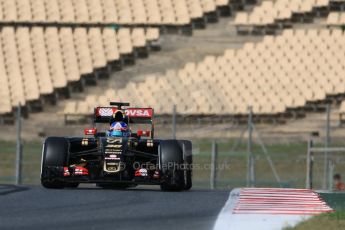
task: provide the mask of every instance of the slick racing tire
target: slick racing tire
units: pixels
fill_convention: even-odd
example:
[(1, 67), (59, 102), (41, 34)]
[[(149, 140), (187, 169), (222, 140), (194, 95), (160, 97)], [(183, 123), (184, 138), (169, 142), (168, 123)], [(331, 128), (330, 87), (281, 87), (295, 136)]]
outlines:
[(184, 175), (184, 171), (182, 166), (184, 162), (183, 157), (183, 150), (181, 146), (177, 140), (166, 140), (160, 142), (159, 149), (159, 162), (162, 175), (163, 181), (161, 185), (161, 190), (166, 191), (179, 191), (184, 190), (185, 184)]
[(183, 150), (184, 169), (184, 190), (190, 190), (192, 187), (192, 145), (191, 141), (183, 140), (179, 141), (179, 142)]
[[(63, 176), (63, 168), (67, 162), (68, 152), (68, 142), (66, 138), (60, 137), (48, 137), (45, 141), (43, 148), (42, 156), (41, 169), (41, 183), (43, 187), (56, 189), (63, 188), (67, 185), (63, 181), (62, 174)], [(75, 185), (77, 184), (72, 184)]]

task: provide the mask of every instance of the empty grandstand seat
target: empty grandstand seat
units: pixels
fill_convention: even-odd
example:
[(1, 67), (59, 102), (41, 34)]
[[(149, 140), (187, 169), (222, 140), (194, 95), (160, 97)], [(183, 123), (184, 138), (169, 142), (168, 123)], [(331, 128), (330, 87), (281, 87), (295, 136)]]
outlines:
[(75, 21), (76, 16), (75, 13), (72, 1), (68, 0), (64, 1), (58, 1), (58, 2), (60, 17), (61, 22), (68, 23), (74, 23)]
[(340, 14), (336, 12), (330, 12), (327, 18), (326, 24), (331, 25), (339, 25), (340, 23)]
[(33, 56), (31, 46), (30, 39), (29, 28), (25, 27), (19, 27), (16, 31), (17, 50), (19, 59), (19, 68), (21, 72), (26, 99), (27, 101), (31, 101), (38, 100), (40, 96), (40, 90), (39, 92), (38, 82), (35, 71), (34, 66)]
[(187, 3), (190, 17), (193, 19), (197, 19), (202, 17), (203, 13), (203, 9), (200, 3), (200, 0), (187, 0)]
[(48, 59), (49, 63), (50, 75), (51, 76), (54, 87), (55, 88), (63, 88), (67, 86), (67, 79), (65, 71), (62, 57), (62, 53), (60, 43), (58, 32), (58, 29), (54, 27), (49, 27), (51, 28), (46, 28), (45, 33), (45, 43), (47, 47)]
[(146, 37), (144, 28), (134, 28), (132, 31), (132, 36), (131, 34), (132, 39), (132, 43), (134, 47), (145, 47), (146, 45)]
[[(12, 110), (11, 95), (9, 81), (6, 71), (6, 70), (4, 65), (0, 65), (0, 83), (1, 81), (0, 88), (0, 95), (1, 99), (0, 102), (0, 114), (6, 114), (11, 112)], [(5, 63), (4, 60), (2, 49), (2, 47), (0, 44), (0, 63)]]
[(116, 5), (114, 0), (104, 0), (102, 1), (103, 5), (103, 10), (104, 22), (107, 23), (113, 23), (117, 22), (118, 19)]
[(97, 102), (98, 106), (108, 106), (109, 104), (109, 102), (106, 96), (102, 95), (97, 98)]
[(86, 102), (82, 101), (84, 102), (79, 102), (76, 107), (76, 114), (81, 115), (89, 115), (90, 113), (90, 112), (87, 102)]
[[(129, 5), (130, 3), (131, 9), (132, 19), (133, 23), (141, 24), (145, 24), (147, 21), (147, 17), (145, 7), (144, 0), (129, 0)], [(146, 11), (149, 12), (151, 11)]]
[(113, 62), (111, 61), (119, 60), (120, 56), (118, 48), (116, 33), (114, 29), (110, 28), (104, 28), (102, 32), (102, 36), (103, 40), (105, 55), (108, 62)]
[(146, 40), (149, 41), (155, 41), (159, 39), (159, 29), (157, 28), (150, 28), (146, 29)]
[(52, 80), (50, 75), (49, 66), (46, 48), (43, 29), (42, 27), (33, 27), (30, 34), (33, 54), (35, 65), (36, 73), (41, 94), (45, 95), (49, 95), (53, 93), (53, 87)]
[(3, 21), (8, 22), (14, 22), (18, 20), (18, 17), (16, 7), (16, 1), (12, 0), (4, 0), (2, 1), (3, 17)]
[(102, 0), (93, 0), (91, 1), (86, 1), (89, 15), (89, 19), (90, 23), (102, 23), (104, 19), (103, 13)]
[(44, 0), (45, 4), (46, 14), (46, 20), (44, 20), (48, 22), (55, 23), (60, 22), (61, 18), (60, 17), (59, 3), (57, 2), (60, 0)]
[(74, 41), (76, 48), (76, 52), (78, 60), (80, 73), (83, 75), (86, 75), (92, 73), (93, 69), (93, 67), (91, 55), (88, 42), (88, 38), (87, 33), (85, 28), (78, 28), (74, 30)]
[(144, 2), (146, 10), (146, 12), (150, 12), (146, 14), (146, 17), (147, 23), (157, 24), (161, 23), (161, 14), (158, 2), (158, 0), (145, 0)]
[(176, 19), (175, 12), (173, 9), (173, 4), (172, 0), (160, 0), (159, 3), (160, 8), (160, 12), (162, 19), (162, 23), (167, 25), (174, 24), (174, 23)]
[(329, 7), (329, 4), (331, 0), (315, 0), (315, 7)]
[(46, 12), (44, 0), (32, 0), (30, 1), (31, 3), (32, 17), (32, 21), (35, 22), (39, 22), (41, 23), (46, 21)]
[(75, 15), (75, 22), (80, 23), (90, 23), (90, 19), (89, 12), (87, 5), (87, 2), (90, 2), (86, 0), (79, 0), (77, 1), (72, 1), (74, 9)]
[(91, 109), (98, 106), (97, 102), (98, 104), (97, 99), (98, 99), (96, 95), (88, 95), (85, 99), (85, 101), (87, 104), (91, 112), (93, 110)]
[(97, 69), (105, 67), (107, 64), (107, 63), (104, 50), (103, 42), (100, 28), (90, 28), (88, 32), (88, 39), (91, 55), (93, 62), (93, 67)]
[(133, 52), (133, 49), (131, 36), (130, 29), (126, 28), (122, 28), (117, 31), (117, 35), (119, 47), (120, 54), (129, 54)]
[(2, 44), (4, 57), (4, 63), (9, 82), (9, 87), (11, 95), (11, 102), (13, 107), (17, 107), (20, 103), (22, 106), (26, 105), (26, 94), (25, 90), (22, 76), (19, 67), (19, 62), (17, 48), (15, 41), (15, 32), (13, 27), (3, 27), (1, 31)]
[(118, 20), (119, 23), (132, 23), (133, 21), (133, 19), (130, 4), (128, 0), (115, 0), (117, 10)]
[[(18, 21), (23, 22), (28, 22), (32, 21), (32, 17), (31, 8), (30, 0), (17, 0), (13, 2), (16, 2), (17, 18)], [(7, 10), (6, 7), (5, 9)]]
[(177, 0), (173, 2), (174, 6), (175, 13), (176, 19), (176, 23), (179, 24), (184, 25), (190, 23), (191, 20), (189, 15), (188, 8), (187, 4), (185, 0)]
[(76, 107), (77, 103), (74, 101), (70, 101), (66, 102), (64, 109), (64, 114), (67, 115), (71, 115), (76, 113)]
[(64, 66), (65, 72), (66, 72), (67, 80), (70, 82), (75, 82), (80, 80), (80, 73), (78, 65), (78, 61), (74, 43), (73, 33), (71, 28), (61, 28), (59, 32), (59, 35), (61, 43), (61, 48)]
[(216, 9), (216, 5), (214, 0), (201, 0), (200, 2), (204, 12), (214, 12)]
[(226, 6), (230, 4), (228, 3), (232, 1), (231, 0), (216, 0), (215, 2), (217, 7), (218, 6)]

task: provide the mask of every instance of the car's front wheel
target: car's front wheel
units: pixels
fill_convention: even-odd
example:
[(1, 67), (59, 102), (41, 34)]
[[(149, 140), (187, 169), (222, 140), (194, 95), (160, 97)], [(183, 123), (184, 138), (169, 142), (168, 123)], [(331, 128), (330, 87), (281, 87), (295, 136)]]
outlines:
[(183, 151), (178, 141), (174, 140), (165, 140), (160, 143), (159, 148), (159, 160), (162, 177), (163, 181), (161, 185), (161, 190), (166, 191), (179, 191), (183, 190), (185, 185), (183, 163), (184, 163), (183, 156)]
[(68, 142), (66, 138), (60, 137), (48, 137), (44, 143), (42, 155), (41, 170), (41, 183), (43, 187), (56, 189), (66, 187), (62, 179), (63, 172), (63, 168), (67, 160), (68, 152)]

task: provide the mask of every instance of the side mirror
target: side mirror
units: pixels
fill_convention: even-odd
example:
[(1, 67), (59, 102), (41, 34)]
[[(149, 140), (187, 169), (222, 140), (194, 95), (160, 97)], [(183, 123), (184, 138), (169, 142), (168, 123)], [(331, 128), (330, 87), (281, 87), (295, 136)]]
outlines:
[(87, 135), (96, 135), (97, 131), (97, 129), (95, 128), (88, 128), (90, 129), (87, 128), (85, 129), (84, 130), (84, 134)]
[(149, 131), (138, 130), (137, 132), (137, 136), (140, 137), (144, 136), (145, 137), (150, 137), (151, 136), (151, 132)]

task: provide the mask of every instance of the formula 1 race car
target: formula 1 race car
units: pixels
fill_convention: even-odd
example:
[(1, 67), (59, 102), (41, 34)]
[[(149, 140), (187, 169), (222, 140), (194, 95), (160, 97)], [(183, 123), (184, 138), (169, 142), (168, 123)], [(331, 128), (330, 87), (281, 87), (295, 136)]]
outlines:
[[(46, 188), (78, 187), (79, 183), (94, 183), (98, 186), (104, 188), (124, 189), (141, 184), (152, 185), (160, 185), (162, 190), (189, 190), (192, 186), (192, 142), (185, 140), (162, 140), (154, 139), (154, 127), (153, 122), (154, 112), (153, 108), (129, 108), (129, 103), (111, 102), (109, 107), (95, 107), (94, 112), (94, 121), (93, 128), (83, 130), (84, 134), (92, 137), (49, 137), (44, 141), (41, 166), (41, 184)], [(128, 128), (126, 135), (112, 135), (109, 126), (117, 122), (121, 122)], [(102, 125), (108, 128), (104, 128), (105, 132), (98, 132), (97, 129)], [(139, 126), (147, 126), (148, 130), (143, 131)], [(135, 133), (133, 127), (138, 127)]]

